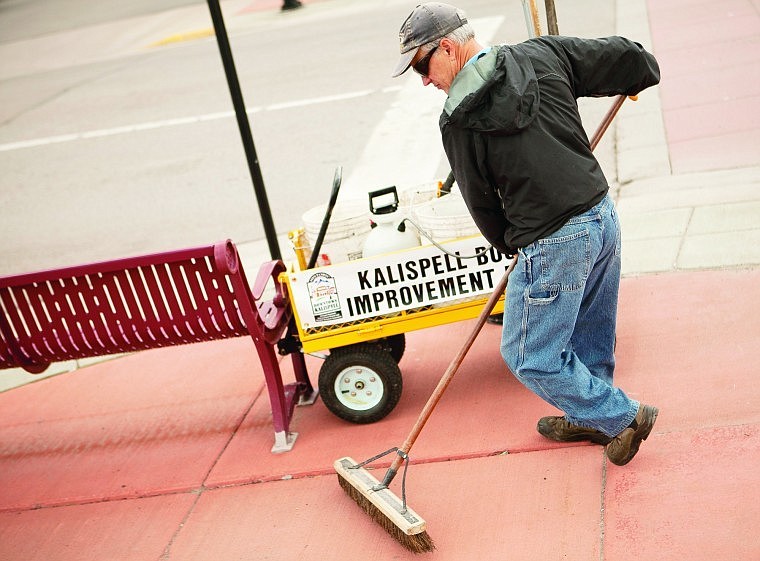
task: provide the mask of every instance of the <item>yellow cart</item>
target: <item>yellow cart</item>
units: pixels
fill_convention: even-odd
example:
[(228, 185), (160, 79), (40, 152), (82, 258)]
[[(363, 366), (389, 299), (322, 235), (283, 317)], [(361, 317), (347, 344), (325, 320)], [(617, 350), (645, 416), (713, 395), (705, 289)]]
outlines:
[[(330, 411), (339, 417), (354, 423), (370, 423), (380, 420), (391, 412), (400, 398), (403, 384), (399, 363), (405, 351), (405, 332), (446, 324), (477, 317), (511, 260), (490, 246), (482, 236), (472, 236), (312, 269), (304, 268), (305, 261), (294, 243), (301, 267), (280, 275), (280, 282), (286, 284), (297, 327), (301, 350), (306, 354), (329, 350), (319, 373), (319, 390), (323, 401)], [(493, 312), (503, 311), (503, 296)], [(291, 241), (299, 239), (300, 232), (291, 232)]]

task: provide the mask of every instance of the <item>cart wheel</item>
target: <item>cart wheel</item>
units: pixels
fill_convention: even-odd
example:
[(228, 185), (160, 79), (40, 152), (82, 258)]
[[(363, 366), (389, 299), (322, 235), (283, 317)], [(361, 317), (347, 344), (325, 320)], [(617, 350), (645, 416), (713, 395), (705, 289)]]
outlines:
[(391, 354), (394, 360), (399, 363), (405, 352), (405, 336), (403, 333), (372, 341)]
[(389, 352), (374, 344), (356, 344), (332, 350), (320, 369), (319, 378), (320, 395), (327, 408), (338, 417), (351, 422), (364, 424), (378, 421), (390, 413), (399, 401), (402, 390), (402, 377), (398, 365)]

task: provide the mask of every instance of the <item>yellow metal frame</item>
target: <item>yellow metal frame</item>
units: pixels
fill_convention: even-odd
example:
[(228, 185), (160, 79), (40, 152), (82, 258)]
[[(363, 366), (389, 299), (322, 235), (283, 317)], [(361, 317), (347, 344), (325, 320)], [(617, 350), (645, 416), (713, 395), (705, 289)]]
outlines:
[[(291, 304), (296, 321), (300, 341), (304, 352), (308, 353), (325, 350), (378, 339), (407, 332), (470, 319), (478, 317), (488, 299), (487, 295), (480, 298), (466, 300), (440, 306), (428, 306), (362, 321), (324, 327), (312, 330), (304, 330), (297, 308), (291, 300)], [(288, 294), (291, 294), (289, 273), (282, 273), (278, 281), (288, 286)], [(502, 295), (492, 313), (499, 313), (503, 311), (504, 299)]]

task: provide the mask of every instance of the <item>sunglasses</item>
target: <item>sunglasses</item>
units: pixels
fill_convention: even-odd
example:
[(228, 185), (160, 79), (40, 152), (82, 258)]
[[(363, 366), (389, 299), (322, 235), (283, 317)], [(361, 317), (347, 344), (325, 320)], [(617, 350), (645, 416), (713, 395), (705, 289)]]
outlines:
[(440, 45), (436, 45), (423, 57), (416, 63), (412, 66), (413, 70), (423, 77), (427, 77), (429, 70), (430, 61), (432, 56), (438, 47)]

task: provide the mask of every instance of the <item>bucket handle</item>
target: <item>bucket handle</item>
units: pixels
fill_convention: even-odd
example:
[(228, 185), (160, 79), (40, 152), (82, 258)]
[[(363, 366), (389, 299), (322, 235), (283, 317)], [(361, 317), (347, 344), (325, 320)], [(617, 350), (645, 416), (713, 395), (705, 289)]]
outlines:
[[(389, 214), (394, 212), (397, 210), (399, 201), (396, 186), (392, 186), (373, 191), (368, 193), (370, 210), (372, 214)], [(376, 199), (388, 194), (393, 194), (393, 202), (389, 204), (378, 207), (375, 206), (375, 199)]]

